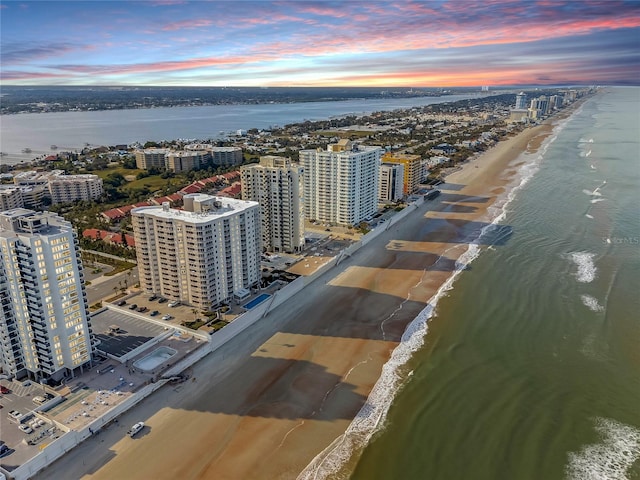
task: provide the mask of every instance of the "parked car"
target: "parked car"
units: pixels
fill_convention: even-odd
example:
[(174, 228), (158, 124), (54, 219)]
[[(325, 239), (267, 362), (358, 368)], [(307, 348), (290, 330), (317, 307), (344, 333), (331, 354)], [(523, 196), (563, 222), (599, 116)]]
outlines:
[(162, 317), (162, 320), (170, 320), (174, 317), (172, 315), (168, 314), (167, 314)]
[(162, 297), (161, 296), (158, 300), (158, 303), (163, 303), (167, 302), (167, 299)]
[(179, 306), (181, 302), (179, 300), (175, 300), (169, 303), (168, 304), (169, 307), (174, 307)]
[(135, 424), (131, 427), (131, 429), (126, 433), (131, 437), (133, 437), (145, 427), (143, 426), (145, 426), (143, 422), (139, 422)]
[(154, 301), (159, 298), (157, 297), (159, 296), (156, 296), (155, 294), (153, 295), (149, 298), (149, 301)]
[(28, 425), (22, 424), (17, 427), (23, 432), (29, 434), (33, 433), (33, 429)]
[(149, 315), (153, 317), (154, 316), (156, 316), (160, 313), (156, 310), (154, 310), (150, 312)]
[(141, 306), (137, 308), (137, 311), (140, 312), (144, 312), (148, 310), (149, 309), (145, 306)]
[(2, 444), (1, 446), (0, 444), (0, 457), (2, 457), (8, 454), (10, 450), (8, 446), (6, 444)]
[(9, 412), (9, 416), (17, 420), (18, 419), (24, 415), (16, 410), (12, 410)]
[(138, 308), (137, 304), (132, 304), (128, 307), (130, 310), (134, 310)]
[(0, 385), (0, 393), (5, 394), (9, 394), (11, 391), (7, 387), (3, 386)]
[(121, 300), (116, 303), (117, 306), (122, 306), (126, 305), (126, 301), (125, 300)]
[(32, 398), (33, 403), (34, 403), (37, 405), (41, 405), (45, 403), (47, 399), (45, 397), (41, 396), (36, 396)]

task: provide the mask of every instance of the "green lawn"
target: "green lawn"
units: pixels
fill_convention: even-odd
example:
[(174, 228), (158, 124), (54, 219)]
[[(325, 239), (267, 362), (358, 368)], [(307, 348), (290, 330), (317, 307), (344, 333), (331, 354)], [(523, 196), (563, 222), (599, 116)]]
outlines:
[(144, 170), (136, 169), (128, 169), (121, 166), (116, 167), (110, 167), (106, 169), (102, 170), (97, 170), (89, 172), (88, 173), (97, 174), (100, 178), (105, 179), (109, 175), (113, 173), (119, 173), (124, 176), (132, 175), (136, 176), (139, 172), (144, 172)]

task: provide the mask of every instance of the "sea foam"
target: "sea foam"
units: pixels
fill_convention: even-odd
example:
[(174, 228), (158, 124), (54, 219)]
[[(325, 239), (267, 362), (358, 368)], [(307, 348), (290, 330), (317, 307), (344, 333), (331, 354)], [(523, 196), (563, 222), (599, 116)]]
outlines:
[(582, 283), (590, 283), (596, 278), (597, 269), (593, 260), (595, 254), (587, 252), (572, 252), (567, 255), (567, 257), (574, 262), (577, 267), (576, 273), (574, 274), (577, 280)]
[(596, 422), (596, 430), (602, 437), (602, 443), (585, 446), (579, 453), (569, 453), (569, 463), (566, 469), (567, 477), (572, 480), (628, 480), (627, 471), (640, 457), (640, 430), (610, 419), (598, 418)]
[(509, 205), (521, 188), (526, 185), (539, 169), (545, 153), (550, 145), (557, 137), (557, 133), (563, 129), (571, 117), (555, 125), (552, 135), (546, 138), (536, 154), (531, 155), (525, 153), (521, 155), (529, 161), (519, 169), (518, 176), (514, 181), (515, 186), (498, 197), (492, 206), (488, 208), (489, 222), (474, 239), (465, 239), (470, 242), (467, 251), (460, 256), (456, 262), (456, 269), (430, 300), (427, 305), (407, 327), (398, 346), (394, 349), (389, 360), (384, 364), (380, 377), (372, 389), (366, 402), (343, 434), (317, 455), (299, 475), (297, 480), (318, 480), (336, 476), (356, 452), (361, 452), (375, 433), (384, 427), (388, 411), (398, 391), (406, 381), (407, 375), (402, 373), (402, 369), (412, 356), (424, 343), (424, 339), (428, 331), (428, 321), (434, 314), (438, 301), (450, 291), (460, 273), (481, 253), (480, 240), (506, 218)]
[(581, 297), (582, 303), (591, 310), (595, 312), (600, 312), (604, 311), (604, 307), (599, 304), (597, 299), (589, 295), (585, 294), (584, 293)]

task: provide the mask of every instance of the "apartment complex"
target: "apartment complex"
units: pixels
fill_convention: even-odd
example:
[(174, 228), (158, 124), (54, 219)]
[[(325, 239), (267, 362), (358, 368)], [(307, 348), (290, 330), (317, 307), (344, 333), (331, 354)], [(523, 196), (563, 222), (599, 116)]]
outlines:
[(401, 200), (403, 196), (404, 165), (397, 163), (383, 163), (380, 167), (379, 188), (379, 200), (385, 202), (391, 202)]
[(250, 288), (259, 284), (261, 247), (260, 224), (260, 206), (253, 202), (195, 193), (185, 195), (183, 209), (172, 209), (167, 202), (160, 206), (139, 207), (131, 211), (137, 255), (140, 283), (143, 290), (202, 309), (207, 309), (232, 300), (234, 295), (240, 295)]
[(56, 214), (19, 208), (0, 212), (0, 365), (4, 373), (17, 378), (29, 377), (37, 381), (53, 380), (58, 381), (73, 374), (76, 369), (81, 369), (91, 361), (92, 355), (91, 331), (84, 285), (83, 269), (75, 235), (71, 224)]
[(167, 154), (165, 158), (165, 169), (178, 173), (187, 172), (196, 169), (198, 169), (206, 165), (210, 157), (208, 152), (203, 150), (188, 151), (172, 151)]
[(136, 150), (135, 155), (137, 168), (147, 170), (153, 167), (161, 169), (166, 169), (165, 159), (167, 154), (170, 152), (170, 149), (164, 148), (148, 148), (144, 149)]
[(10, 210), (15, 208), (19, 208), (24, 206), (24, 202), (22, 194), (22, 190), (20, 186), (6, 185), (0, 185), (0, 211)]
[(80, 200), (94, 200), (99, 198), (103, 192), (103, 182), (101, 178), (96, 175), (90, 174), (83, 174), (79, 175), (64, 175), (54, 176), (49, 179), (48, 185), (52, 203), (53, 204), (69, 202)]
[(423, 177), (423, 169), (421, 157), (418, 155), (405, 154), (399, 153), (392, 153), (388, 152), (383, 155), (382, 162), (387, 163), (399, 164), (403, 165), (403, 191), (406, 196), (413, 193), (418, 189)]
[[(69, 175), (65, 175), (64, 170), (54, 170), (49, 172), (44, 172), (28, 171), (19, 173), (14, 176), (14, 184), (24, 187), (33, 187), (33, 191), (41, 193), (40, 201), (42, 197), (50, 197), (52, 205), (53, 204), (82, 200), (94, 200), (99, 198), (103, 192), (103, 181), (99, 176), (91, 174)], [(32, 202), (26, 202), (30, 195), (28, 191), (23, 190), (23, 198), (25, 205), (34, 208), (39, 207)]]
[(357, 145), (347, 140), (342, 140), (336, 144), (329, 145), (326, 150), (300, 150), (300, 162), (304, 170), (304, 189), (305, 215), (308, 219), (339, 225), (355, 225), (372, 217), (377, 209), (379, 167), (382, 149), (378, 147)]
[(262, 247), (267, 251), (292, 253), (301, 251), (305, 245), (304, 227), (303, 170), (299, 165), (293, 164), (289, 158), (274, 156), (261, 156), (259, 164), (241, 167), (242, 198), (260, 203), (261, 217)]

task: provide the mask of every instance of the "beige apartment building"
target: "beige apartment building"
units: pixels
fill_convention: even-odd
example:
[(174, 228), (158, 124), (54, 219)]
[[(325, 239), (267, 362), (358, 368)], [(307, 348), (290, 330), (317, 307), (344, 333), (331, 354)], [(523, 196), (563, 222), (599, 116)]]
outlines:
[(24, 204), (21, 187), (17, 186), (9, 185), (0, 185), (0, 211), (10, 210), (10, 209), (22, 207), (24, 206)]
[(152, 167), (162, 169), (166, 169), (165, 159), (170, 150), (165, 148), (150, 148), (146, 149), (135, 150), (136, 168), (146, 170)]
[(162, 206), (139, 207), (131, 211), (136, 248), (140, 283), (143, 290), (205, 310), (245, 296), (250, 288), (259, 285), (261, 274), (260, 266), (261, 248), (260, 223), (260, 208), (257, 202), (247, 201), (196, 193), (185, 195), (183, 209), (171, 209), (166, 201)]
[[(62, 170), (54, 170), (49, 172), (25, 171), (14, 176), (14, 184), (24, 187), (34, 187), (34, 192), (40, 192), (39, 188), (46, 190), (43, 194), (51, 199), (52, 204), (76, 201), (79, 200), (96, 200), (103, 194), (103, 181), (99, 176), (92, 174), (68, 175)], [(30, 193), (23, 189), (22, 193), (24, 205), (34, 209), (40, 205), (29, 199)]]
[(207, 163), (209, 156), (209, 152), (202, 150), (197, 151), (173, 151), (168, 153), (165, 158), (166, 169), (178, 173), (187, 172), (199, 168)]
[(285, 252), (292, 253), (301, 251), (305, 246), (304, 225), (303, 177), (303, 170), (298, 164), (293, 164), (290, 159), (278, 156), (261, 156), (259, 164), (249, 165), (241, 167), (242, 198), (260, 203), (261, 215), (262, 245), (265, 250), (273, 252)]
[(52, 203), (53, 204), (69, 202), (80, 200), (94, 200), (99, 198), (103, 192), (103, 181), (99, 176), (91, 174), (82, 174), (80, 175), (66, 175), (54, 176), (49, 179), (48, 185)]

